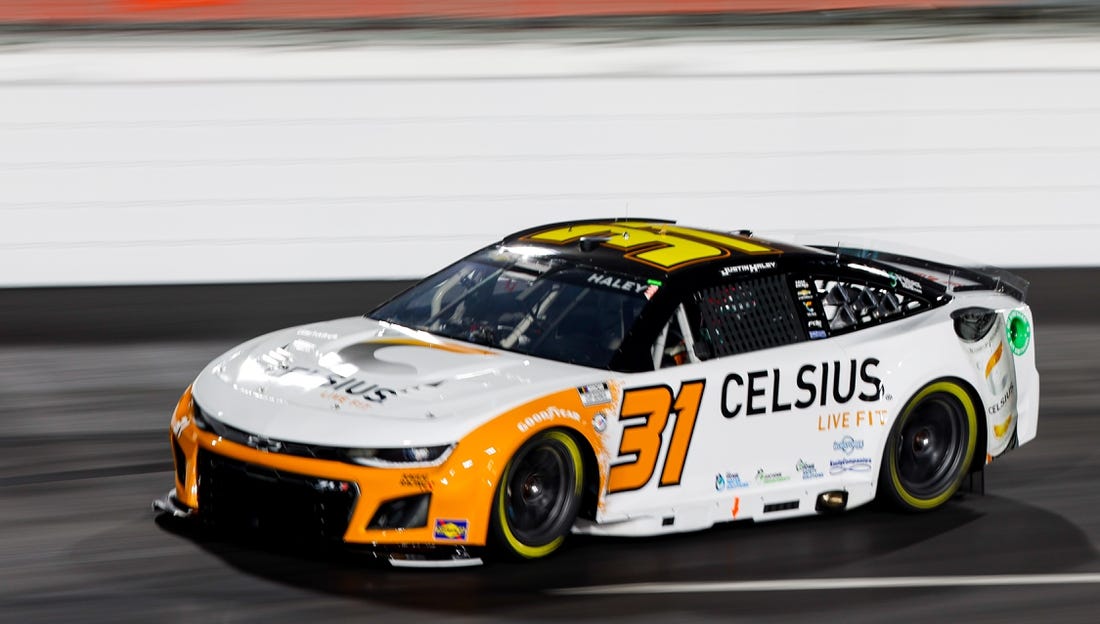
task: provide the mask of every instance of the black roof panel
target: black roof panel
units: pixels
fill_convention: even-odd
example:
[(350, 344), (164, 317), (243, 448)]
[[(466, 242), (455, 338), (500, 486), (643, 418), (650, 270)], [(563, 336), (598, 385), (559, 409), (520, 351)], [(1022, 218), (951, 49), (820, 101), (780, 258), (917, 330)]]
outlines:
[(620, 273), (653, 279), (664, 279), (680, 273), (695, 273), (698, 268), (702, 270), (775, 261), (791, 257), (822, 257), (832, 255), (820, 250), (777, 242), (751, 236), (748, 232), (726, 232), (678, 225), (674, 222), (652, 219), (594, 219), (545, 225), (518, 232), (500, 242), (506, 246), (536, 245), (551, 248), (571, 261)]

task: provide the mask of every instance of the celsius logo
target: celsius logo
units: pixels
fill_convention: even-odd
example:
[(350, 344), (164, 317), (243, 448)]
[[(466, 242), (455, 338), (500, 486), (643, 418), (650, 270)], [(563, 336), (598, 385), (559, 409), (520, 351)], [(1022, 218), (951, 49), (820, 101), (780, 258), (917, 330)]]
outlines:
[(861, 361), (856, 359), (802, 365), (794, 375), (791, 370), (777, 369), (752, 371), (745, 373), (730, 373), (723, 381), (721, 411), (726, 418), (734, 418), (744, 411), (749, 416), (787, 411), (808, 408), (816, 404), (823, 407), (829, 404), (842, 405), (854, 400), (865, 402), (877, 402), (883, 397), (882, 382), (875, 373), (880, 361), (875, 358), (868, 358)]
[(434, 388), (443, 384), (444, 380), (426, 383), (399, 389), (385, 387), (354, 377), (346, 377), (333, 372), (299, 366), (294, 366), (271, 376), (276, 377), (287, 377), (292, 378), (297, 375), (302, 375), (325, 380), (325, 384), (318, 384), (318, 389), (332, 391), (341, 390), (348, 395), (359, 396), (368, 401), (375, 403), (382, 403), (390, 397), (405, 394), (409, 394), (425, 388)]
[(856, 450), (862, 450), (864, 447), (864, 441), (855, 439), (851, 435), (846, 435), (841, 440), (833, 442), (833, 450), (842, 452), (846, 455), (851, 455)]

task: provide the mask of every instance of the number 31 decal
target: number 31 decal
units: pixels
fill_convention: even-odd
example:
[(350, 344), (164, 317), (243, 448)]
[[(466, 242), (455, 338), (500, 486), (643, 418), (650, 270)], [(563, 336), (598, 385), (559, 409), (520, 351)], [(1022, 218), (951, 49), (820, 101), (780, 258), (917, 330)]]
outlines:
[(665, 385), (629, 389), (624, 393), (619, 420), (624, 425), (617, 458), (624, 461), (610, 467), (608, 493), (636, 490), (648, 484), (653, 477), (663, 444), (663, 436), (671, 416), (675, 415), (673, 427), (659, 482), (659, 487), (679, 485), (704, 390), (705, 379), (683, 382), (675, 397), (671, 388)]

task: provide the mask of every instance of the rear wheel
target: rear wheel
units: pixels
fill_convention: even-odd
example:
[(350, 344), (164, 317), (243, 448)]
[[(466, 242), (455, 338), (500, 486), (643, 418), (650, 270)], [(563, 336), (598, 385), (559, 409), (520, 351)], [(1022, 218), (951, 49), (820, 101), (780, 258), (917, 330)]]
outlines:
[(492, 532), (497, 545), (506, 553), (514, 557), (529, 559), (544, 557), (560, 547), (575, 521), (580, 503), (583, 481), (583, 465), (580, 448), (572, 437), (563, 431), (554, 430), (540, 433), (525, 443), (510, 460), (499, 483), (492, 510)]
[(973, 460), (978, 431), (977, 411), (968, 392), (954, 381), (940, 380), (925, 386), (908, 402), (893, 427), (885, 449), (880, 477), (880, 492), (893, 503), (905, 510), (922, 511), (934, 509), (949, 500), (958, 489)]

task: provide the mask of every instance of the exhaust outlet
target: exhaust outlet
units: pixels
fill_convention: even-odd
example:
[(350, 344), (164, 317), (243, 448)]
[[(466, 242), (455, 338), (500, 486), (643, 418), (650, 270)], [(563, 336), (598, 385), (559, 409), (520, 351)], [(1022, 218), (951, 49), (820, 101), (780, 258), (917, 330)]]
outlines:
[(820, 494), (817, 499), (815, 510), (820, 513), (827, 513), (843, 511), (846, 508), (848, 500), (848, 491), (828, 491)]

